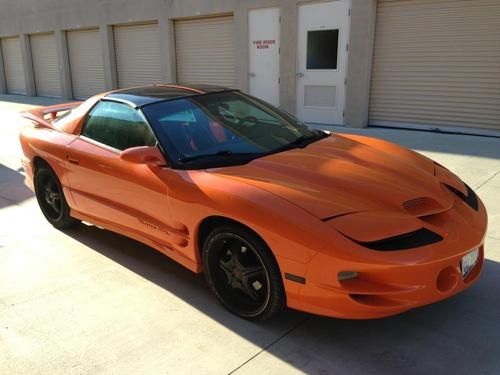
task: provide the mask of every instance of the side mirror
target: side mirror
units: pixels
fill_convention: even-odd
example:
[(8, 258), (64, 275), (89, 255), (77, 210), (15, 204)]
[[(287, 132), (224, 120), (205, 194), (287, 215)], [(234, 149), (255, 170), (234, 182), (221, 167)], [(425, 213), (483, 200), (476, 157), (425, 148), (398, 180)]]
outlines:
[(120, 157), (123, 160), (132, 163), (137, 164), (152, 165), (163, 166), (167, 164), (162, 154), (158, 148), (154, 146), (140, 146), (127, 149), (121, 152)]

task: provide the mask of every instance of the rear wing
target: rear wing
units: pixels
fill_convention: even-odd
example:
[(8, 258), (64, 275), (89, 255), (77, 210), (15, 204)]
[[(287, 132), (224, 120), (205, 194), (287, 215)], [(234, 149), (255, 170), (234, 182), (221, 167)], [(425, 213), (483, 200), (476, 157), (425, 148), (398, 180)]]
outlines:
[(39, 126), (52, 129), (54, 128), (52, 124), (53, 120), (57, 118), (59, 113), (71, 110), (79, 106), (83, 102), (69, 102), (71, 103), (66, 103), (49, 106), (42, 107), (38, 107), (28, 111), (21, 112), (21, 116), (34, 122)]

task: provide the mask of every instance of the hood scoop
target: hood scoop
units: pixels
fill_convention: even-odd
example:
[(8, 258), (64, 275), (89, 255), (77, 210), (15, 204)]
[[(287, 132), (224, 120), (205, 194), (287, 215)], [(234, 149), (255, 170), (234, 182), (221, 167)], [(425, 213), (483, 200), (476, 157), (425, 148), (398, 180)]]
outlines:
[(432, 198), (428, 197), (420, 197), (412, 199), (406, 201), (402, 203), (403, 208), (411, 215), (417, 217), (426, 216), (438, 213), (448, 209), (449, 207), (445, 207), (436, 200)]

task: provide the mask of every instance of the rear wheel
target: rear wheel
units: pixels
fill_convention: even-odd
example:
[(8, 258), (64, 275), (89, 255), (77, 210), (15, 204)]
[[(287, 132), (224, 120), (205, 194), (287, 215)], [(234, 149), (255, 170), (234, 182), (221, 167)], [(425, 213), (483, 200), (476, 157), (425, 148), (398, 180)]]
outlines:
[(204, 271), (207, 282), (218, 299), (229, 311), (243, 318), (254, 320), (266, 320), (279, 312), (285, 307), (285, 294), (280, 272), (275, 260), (266, 244), (258, 237), (250, 231), (235, 225), (229, 225), (215, 229), (210, 233), (204, 245), (203, 252)]
[(70, 209), (65, 199), (62, 187), (56, 175), (51, 168), (45, 165), (42, 165), (36, 169), (34, 182), (36, 195), (39, 206), (46, 219), (55, 227), (59, 229), (69, 228), (79, 222), (79, 221), (70, 216)]

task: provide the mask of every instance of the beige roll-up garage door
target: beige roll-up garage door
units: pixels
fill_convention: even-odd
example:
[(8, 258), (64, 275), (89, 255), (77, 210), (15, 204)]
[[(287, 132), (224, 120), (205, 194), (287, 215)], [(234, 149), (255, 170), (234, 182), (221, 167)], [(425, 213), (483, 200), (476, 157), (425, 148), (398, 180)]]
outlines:
[(30, 35), (30, 41), (32, 54), (33, 68), (35, 80), (36, 91), (38, 96), (61, 97), (61, 85), (55, 37), (53, 33), (49, 34)]
[(486, 128), (500, 129), (500, 0), (378, 0), (369, 116), (371, 125), (400, 125), (404, 124)]
[(118, 83), (119, 88), (157, 83), (161, 83), (160, 48), (160, 40), (158, 24), (150, 24), (119, 26), (114, 26), (114, 36)]
[(17, 94), (26, 94), (25, 76), (24, 75), (23, 62), (19, 38), (15, 37), (16, 38), (5, 38), (0, 40), (2, 52), (3, 61), (7, 90), (8, 93)]
[(99, 32), (96, 28), (92, 30), (76, 31), (67, 31), (67, 37), (68, 53), (69, 57), (73, 94), (75, 99), (85, 99), (89, 97), (105, 90), (104, 78), (103, 51)]
[(232, 15), (213, 18), (185, 20), (175, 21), (175, 34), (177, 81), (184, 83), (201, 83), (219, 85), (229, 87), (236, 87), (236, 80), (234, 50), (234, 24)]

